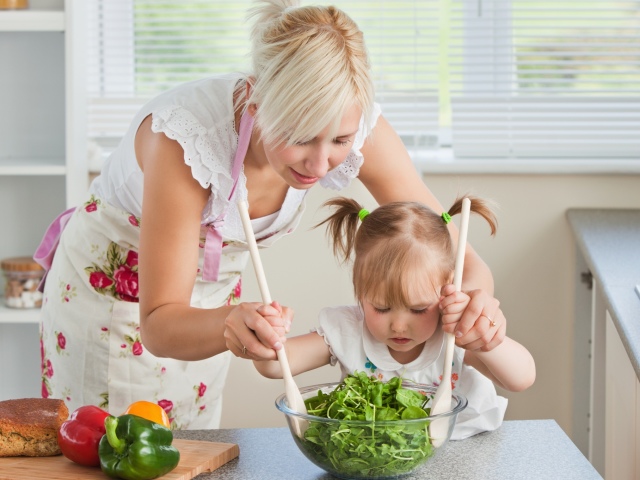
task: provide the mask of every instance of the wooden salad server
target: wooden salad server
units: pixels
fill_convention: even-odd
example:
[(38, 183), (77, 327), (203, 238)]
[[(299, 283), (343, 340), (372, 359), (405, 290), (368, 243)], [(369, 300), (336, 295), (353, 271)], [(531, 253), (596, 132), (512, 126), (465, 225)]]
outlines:
[[(451, 410), (452, 396), (451, 376), (453, 355), (455, 344), (455, 334), (445, 333), (445, 347), (443, 373), (441, 381), (437, 389), (431, 404), (430, 416), (434, 416)], [(456, 291), (460, 291), (461, 287), (465, 253), (466, 249), (467, 236), (471, 202), (468, 198), (464, 198), (462, 203), (461, 218), (456, 256), (454, 275), (454, 284)], [(429, 430), (433, 445), (437, 447), (446, 439), (448, 432), (449, 424), (449, 420), (445, 418), (438, 419), (436, 418), (430, 423)]]
[[(265, 305), (271, 305), (272, 301), (270, 293), (267, 284), (262, 264), (250, 219), (247, 202), (243, 200), (239, 200), (237, 204), (245, 233), (260, 291), (262, 296), (262, 300)], [(290, 408), (295, 411), (303, 414), (307, 414), (307, 410), (300, 391), (293, 378), (284, 347), (276, 351), (281, 368), (285, 385), (285, 391), (287, 403)], [(291, 416), (292, 421), (294, 422), (293, 429), (298, 438), (302, 438), (308, 426), (308, 422), (295, 416)]]

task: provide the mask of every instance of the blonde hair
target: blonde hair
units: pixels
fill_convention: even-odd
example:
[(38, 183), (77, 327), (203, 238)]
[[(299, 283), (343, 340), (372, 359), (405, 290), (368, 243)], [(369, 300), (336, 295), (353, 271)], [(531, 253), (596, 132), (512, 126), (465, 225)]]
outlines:
[[(334, 213), (317, 225), (327, 224), (327, 234), (332, 241), (334, 254), (346, 263), (353, 257), (353, 281), (355, 297), (361, 302), (365, 298), (375, 298), (388, 306), (410, 307), (409, 288), (415, 281), (429, 281), (434, 292), (438, 295), (440, 287), (452, 281), (455, 259), (450, 233), (442, 216), (421, 203), (413, 202), (395, 202), (383, 205), (360, 219), (361, 205), (354, 200), (342, 197), (326, 201), (324, 206), (334, 207)], [(492, 236), (497, 230), (497, 220), (487, 201), (476, 197), (466, 195), (471, 201), (471, 211), (483, 217), (490, 226)], [(452, 216), (461, 212), (463, 197), (458, 197), (447, 213)]]
[(248, 12), (248, 19), (254, 20), (251, 33), (253, 74), (247, 79), (251, 84), (250, 96), (246, 103), (258, 105), (254, 121), (261, 132), (262, 140), (268, 143), (284, 141), (289, 145), (310, 140), (329, 126), (329, 136), (335, 137), (345, 111), (354, 104), (360, 108), (365, 119), (370, 118), (373, 106), (374, 89), (370, 75), (370, 67), (362, 33), (352, 19), (335, 6), (299, 6), (298, 0), (261, 0)]

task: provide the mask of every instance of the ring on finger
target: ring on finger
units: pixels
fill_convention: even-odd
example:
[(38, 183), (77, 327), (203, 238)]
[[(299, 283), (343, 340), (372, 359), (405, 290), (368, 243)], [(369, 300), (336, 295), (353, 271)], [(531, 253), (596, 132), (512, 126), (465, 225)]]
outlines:
[(492, 318), (485, 314), (481, 314), (480, 316), (482, 317), (482, 316), (486, 317), (489, 321), (491, 327), (495, 327), (496, 326), (496, 322)]
[(246, 355), (247, 351), (246, 346), (243, 345), (242, 350), (242, 354), (245, 355)]

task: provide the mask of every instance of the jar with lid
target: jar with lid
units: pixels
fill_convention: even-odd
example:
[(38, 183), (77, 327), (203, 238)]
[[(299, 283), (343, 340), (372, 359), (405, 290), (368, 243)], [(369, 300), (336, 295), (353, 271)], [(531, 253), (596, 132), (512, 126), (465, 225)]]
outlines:
[(0, 262), (5, 278), (5, 292), (4, 299), (6, 307), (15, 308), (37, 308), (42, 306), (42, 294), (38, 289), (39, 284), (43, 277), (45, 272), (43, 268), (30, 257), (15, 257), (4, 259)]

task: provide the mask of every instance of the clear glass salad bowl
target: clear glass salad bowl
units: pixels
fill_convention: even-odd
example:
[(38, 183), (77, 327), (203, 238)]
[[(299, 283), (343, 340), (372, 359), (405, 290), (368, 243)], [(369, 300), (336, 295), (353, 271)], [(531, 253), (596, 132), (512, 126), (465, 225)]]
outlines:
[[(386, 396), (411, 397), (405, 404), (418, 402), (418, 408), (424, 409), (424, 413), (405, 408), (400, 404), (394, 404), (394, 408), (381, 408), (362, 406), (357, 389), (351, 389), (338, 382), (308, 386), (300, 389), (309, 413), (305, 415), (290, 409), (284, 393), (276, 399), (276, 407), (285, 414), (290, 431), (297, 446), (311, 462), (336, 477), (346, 479), (388, 479), (418, 472), (447, 444), (451, 436), (458, 414), (466, 408), (467, 400), (463, 395), (453, 394), (451, 410), (440, 415), (428, 416), (429, 406), (437, 387), (397, 381), (403, 391), (397, 390)], [(446, 423), (449, 428), (438, 430), (447, 432), (444, 438), (431, 438), (429, 426), (435, 420)], [(339, 401), (329, 401), (330, 393), (340, 386)], [(296, 424), (303, 427), (302, 436), (296, 435)], [(363, 415), (354, 414), (354, 404), (359, 408)], [(375, 418), (377, 420), (355, 419), (349, 417)], [(317, 405), (326, 406), (330, 402), (330, 408), (323, 410)], [(385, 399), (377, 404), (387, 405), (389, 399)], [(408, 418), (423, 414), (424, 418)], [(322, 416), (315, 416), (314, 412), (319, 412)]]

